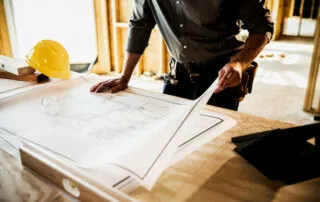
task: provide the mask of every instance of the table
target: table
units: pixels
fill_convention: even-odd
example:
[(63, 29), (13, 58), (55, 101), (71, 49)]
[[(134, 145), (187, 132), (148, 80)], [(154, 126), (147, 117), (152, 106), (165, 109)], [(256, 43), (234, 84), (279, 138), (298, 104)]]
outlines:
[[(232, 137), (263, 131), (279, 128), (286, 128), (294, 126), (293, 124), (271, 120), (247, 114), (210, 106), (207, 106), (208, 110), (212, 110), (231, 117), (237, 121), (236, 126), (189, 155), (181, 161), (167, 169), (162, 175), (151, 192), (141, 187), (130, 194), (130, 196), (140, 201), (166, 201), (215, 201), (219, 202), (234, 201), (260, 201), (264, 202), (279, 201), (320, 201), (320, 178), (310, 180), (293, 185), (285, 186), (280, 182), (273, 182), (269, 180), (241, 157), (233, 151), (235, 146), (231, 141)], [(22, 167), (18, 155), (18, 151), (0, 144), (0, 201), (62, 201), (76, 201), (55, 186)], [(144, 86), (145, 82), (132, 81), (130, 85), (138, 87)], [(106, 80), (113, 77), (105, 77)], [(14, 154), (12, 157), (8, 152)], [(151, 86), (149, 82), (147, 86)]]
[[(235, 119), (238, 123), (235, 127), (221, 135), (166, 170), (159, 179), (156, 185), (151, 192), (143, 188), (139, 188), (129, 195), (141, 201), (231, 201), (263, 201), (267, 202), (274, 201), (320, 201), (320, 178), (313, 179), (289, 186), (285, 186), (280, 182), (272, 182), (259, 172), (233, 151), (234, 147), (230, 140), (232, 137), (278, 128), (286, 128), (294, 126), (288, 123), (270, 120), (255, 116), (215, 107), (208, 107), (208, 109), (227, 115)], [(74, 200), (56, 187), (32, 174), (29, 170), (23, 169), (18, 159), (14, 158), (7, 153), (5, 148), (0, 148), (0, 201), (72, 201)]]

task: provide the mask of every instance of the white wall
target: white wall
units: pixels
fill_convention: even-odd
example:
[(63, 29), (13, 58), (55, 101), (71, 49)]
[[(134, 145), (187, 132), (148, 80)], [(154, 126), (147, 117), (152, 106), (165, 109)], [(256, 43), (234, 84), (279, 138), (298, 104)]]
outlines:
[(293, 36), (302, 36), (313, 37), (315, 33), (316, 24), (316, 20), (314, 19), (303, 18), (301, 19), (301, 23), (300, 34), (299, 31), (300, 18), (296, 16), (291, 16), (293, 17), (286, 18), (285, 20), (283, 32), (284, 35)]
[(6, 12), (10, 26), (9, 30), (12, 41), (14, 56), (24, 58), (31, 48), (39, 41), (43, 39), (51, 39), (60, 42), (67, 50), (70, 56), (70, 60), (74, 63), (79, 62), (91, 62), (95, 57), (97, 53), (94, 11), (93, 0), (6, 0)]

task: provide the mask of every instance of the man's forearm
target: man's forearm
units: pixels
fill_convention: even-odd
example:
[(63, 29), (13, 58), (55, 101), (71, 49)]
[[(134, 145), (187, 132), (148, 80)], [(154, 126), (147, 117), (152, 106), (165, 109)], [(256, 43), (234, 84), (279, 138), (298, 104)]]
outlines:
[(245, 47), (238, 53), (232, 57), (230, 62), (233, 63), (240, 63), (243, 69), (242, 70), (244, 71), (258, 55), (262, 50), (268, 42), (269, 39), (264, 35), (261, 35), (256, 34), (252, 35), (249, 35), (245, 43)]
[(127, 51), (125, 61), (124, 60), (124, 65), (122, 73), (122, 76), (128, 83), (130, 79), (135, 67), (137, 64), (141, 56), (141, 54), (128, 53)]

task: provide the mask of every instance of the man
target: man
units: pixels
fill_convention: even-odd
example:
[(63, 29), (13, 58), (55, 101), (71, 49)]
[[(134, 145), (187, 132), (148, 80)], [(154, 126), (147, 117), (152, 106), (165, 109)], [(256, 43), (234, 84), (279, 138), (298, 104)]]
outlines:
[[(195, 99), (201, 95), (212, 83), (217, 77), (219, 80), (218, 88), (213, 94), (208, 104), (231, 109), (238, 110), (238, 101), (235, 97), (232, 88), (240, 84), (242, 73), (270, 40), (273, 32), (273, 23), (268, 9), (264, 8), (264, 0), (134, 0), (133, 11), (133, 15), (130, 21), (130, 26), (128, 39), (126, 47), (127, 54), (124, 63), (123, 73), (121, 77), (96, 84), (91, 88), (91, 92), (101, 92), (105, 87), (109, 88), (112, 93), (125, 89), (130, 79), (132, 73), (140, 57), (143, 53), (148, 43), (152, 29), (157, 24), (167, 45), (172, 57), (170, 64), (170, 73), (164, 80), (164, 93), (178, 96), (190, 99)], [(235, 37), (239, 32), (241, 23), (241, 28), (249, 30), (249, 36), (245, 43), (238, 41)]]

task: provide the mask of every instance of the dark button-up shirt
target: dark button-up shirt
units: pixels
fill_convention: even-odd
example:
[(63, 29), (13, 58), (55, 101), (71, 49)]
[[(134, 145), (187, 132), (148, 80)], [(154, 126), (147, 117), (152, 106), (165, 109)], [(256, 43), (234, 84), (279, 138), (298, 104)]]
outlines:
[(243, 44), (234, 37), (240, 32), (240, 23), (242, 28), (248, 30), (250, 34), (261, 34), (266, 36), (270, 39), (273, 32), (273, 22), (271, 18), (269, 10), (263, 6), (265, 0), (134, 0), (133, 7), (133, 14), (129, 24), (130, 26), (126, 50), (131, 53), (142, 54), (147, 46), (151, 31), (156, 24), (161, 32), (163, 37), (172, 56), (180, 62), (199, 62), (209, 60), (224, 54), (243, 48)]

